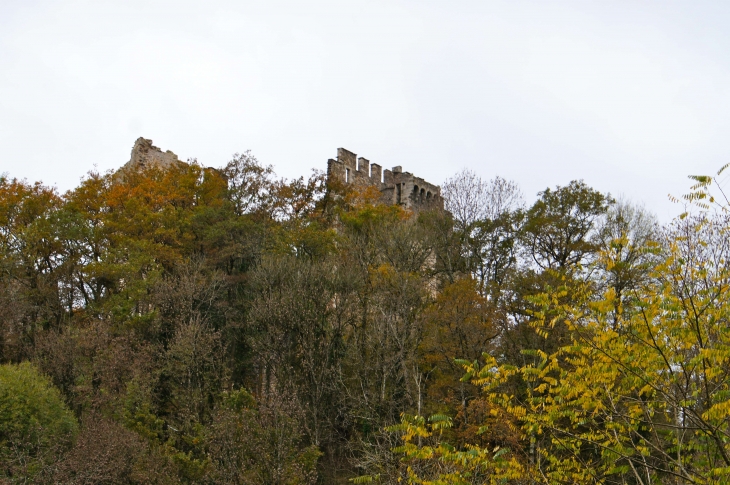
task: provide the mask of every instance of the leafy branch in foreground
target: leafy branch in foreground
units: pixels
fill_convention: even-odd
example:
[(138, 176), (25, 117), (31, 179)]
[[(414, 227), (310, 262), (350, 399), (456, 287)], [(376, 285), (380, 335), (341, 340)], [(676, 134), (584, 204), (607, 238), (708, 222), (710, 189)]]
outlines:
[[(402, 444), (392, 450), (396, 453), (402, 454), (406, 466), (403, 478), (409, 483), (423, 485), (451, 485), (514, 483), (525, 476), (525, 468), (509, 449), (498, 446), (487, 449), (468, 444), (464, 449), (458, 449), (443, 440), (443, 432), (452, 428), (452, 419), (445, 415), (432, 415), (427, 421), (425, 417), (402, 414), (400, 424), (389, 427), (388, 431), (399, 434)], [(353, 483), (382, 483), (379, 475), (360, 477), (353, 479)]]
[(405, 444), (398, 450), (406, 456), (410, 483), (434, 484), (515, 482), (528, 476), (540, 483), (650, 484), (701, 484), (726, 483), (730, 476), (730, 288), (728, 219), (718, 217), (677, 220), (667, 231), (663, 243), (666, 258), (655, 266), (648, 282), (632, 291), (633, 300), (618, 303), (615, 288), (609, 288), (601, 298), (589, 297), (563, 305), (549, 290), (534, 301), (541, 304), (535, 314), (541, 329), (550, 329), (552, 322), (540, 322), (541, 315), (556, 315), (569, 329), (570, 341), (553, 352), (527, 351), (537, 359), (523, 367), (498, 363), (496, 358), (485, 356), (486, 364), (462, 362), (467, 374), (464, 378), (481, 387), (488, 402), (514, 419), (523, 434), (525, 449), (529, 449), (530, 467), (521, 463), (510, 453), (484, 447), (468, 446), (458, 450), (439, 440), (438, 432), (445, 426), (438, 420), (427, 425), (422, 418), (405, 418), (397, 428)]
[[(682, 198), (691, 204), (693, 204), (704, 210), (709, 210), (714, 207), (726, 212), (730, 207), (730, 200), (724, 190), (718, 178), (730, 165), (729, 163), (722, 166), (717, 172), (715, 176), (709, 175), (690, 175), (689, 178), (695, 182), (690, 188), (691, 192), (682, 196)], [(680, 202), (678, 199), (670, 194), (669, 198), (674, 202)], [(714, 195), (712, 191), (713, 187), (719, 192), (719, 196)], [(686, 212), (679, 217), (686, 217)]]

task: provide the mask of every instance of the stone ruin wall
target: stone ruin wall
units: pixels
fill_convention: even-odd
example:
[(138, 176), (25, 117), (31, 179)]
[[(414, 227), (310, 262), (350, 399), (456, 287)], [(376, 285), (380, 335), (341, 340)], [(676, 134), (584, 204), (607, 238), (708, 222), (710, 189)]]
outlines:
[(388, 204), (397, 204), (414, 211), (430, 208), (438, 208), (443, 209), (443, 201), (441, 197), (440, 188), (409, 172), (403, 172), (401, 166), (396, 166), (389, 170), (382, 170), (381, 166), (362, 157), (358, 158), (355, 154), (343, 148), (338, 148), (337, 159), (328, 159), (328, 178), (335, 178), (343, 183), (357, 187), (373, 186), (379, 189), (381, 193), (381, 202)]
[(152, 140), (140, 137), (136, 141), (132, 150), (129, 162), (124, 166), (129, 168), (142, 169), (148, 168), (152, 166), (156, 166), (163, 169), (169, 167), (174, 164), (181, 163), (176, 154), (169, 150), (165, 152), (152, 144)]

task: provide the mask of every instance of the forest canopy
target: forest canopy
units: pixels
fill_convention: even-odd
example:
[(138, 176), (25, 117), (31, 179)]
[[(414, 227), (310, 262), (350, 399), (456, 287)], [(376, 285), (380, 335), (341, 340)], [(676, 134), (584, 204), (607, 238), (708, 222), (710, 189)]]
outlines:
[(567, 484), (726, 483), (730, 477), (730, 285), (727, 207), (710, 195), (713, 178), (698, 178), (687, 201), (702, 209), (663, 225), (639, 205), (601, 193), (579, 180), (542, 190), (528, 206), (515, 182), (496, 177), (486, 181), (465, 169), (442, 184), (445, 207), (414, 212), (378, 202), (378, 194), (327, 180), (323, 173), (286, 181), (246, 152), (217, 170), (193, 162), (100, 174), (91, 171), (76, 188), (63, 194), (43, 183), (0, 177), (0, 481), (11, 483), (133, 484), (138, 483), (281, 484), (399, 483), (442, 484), (524, 483)]

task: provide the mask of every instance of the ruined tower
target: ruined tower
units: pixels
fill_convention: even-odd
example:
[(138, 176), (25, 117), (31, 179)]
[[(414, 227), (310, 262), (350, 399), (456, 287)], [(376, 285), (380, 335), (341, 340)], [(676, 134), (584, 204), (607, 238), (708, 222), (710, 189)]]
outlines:
[(430, 208), (443, 208), (443, 201), (441, 197), (440, 188), (409, 172), (403, 172), (401, 166), (396, 166), (389, 170), (382, 170), (381, 166), (362, 157), (358, 158), (355, 154), (343, 148), (338, 148), (337, 159), (328, 160), (327, 175), (330, 179), (334, 178), (347, 185), (358, 187), (374, 186), (380, 190), (382, 202), (388, 204), (398, 204), (415, 211)]
[(152, 140), (140, 137), (136, 141), (132, 150), (130, 159), (125, 166), (126, 168), (142, 169), (154, 166), (164, 169), (169, 167), (174, 164), (181, 163), (176, 154), (169, 150), (165, 152), (152, 144)]

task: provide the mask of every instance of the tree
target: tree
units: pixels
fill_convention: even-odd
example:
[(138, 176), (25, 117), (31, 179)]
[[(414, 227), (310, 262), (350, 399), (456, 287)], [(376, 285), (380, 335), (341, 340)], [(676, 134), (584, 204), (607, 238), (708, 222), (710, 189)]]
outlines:
[(45, 327), (59, 325), (65, 316), (59, 296), (59, 267), (62, 263), (60, 256), (60, 247), (54, 231), (53, 219), (62, 201), (54, 190), (39, 183), (32, 184), (22, 181), (0, 177), (0, 287), (2, 294), (4, 318), (0, 324), (0, 360), (7, 362), (11, 360), (18, 361), (29, 358), (36, 333)]
[(48, 483), (60, 483), (74, 485), (83, 485), (102, 484), (109, 485), (146, 484), (163, 485), (180, 483), (176, 475), (176, 471), (169, 459), (162, 454), (159, 449), (152, 448), (137, 434), (128, 430), (113, 420), (92, 412), (85, 416), (74, 446), (61, 459), (55, 466)]
[(459, 229), (464, 230), (479, 220), (495, 220), (505, 213), (520, 207), (522, 203), (522, 195), (516, 183), (499, 177), (486, 181), (482, 179), (473, 172), (465, 169), (443, 182), (442, 193), (445, 204), (445, 209), (451, 213)]
[[(621, 311), (626, 312), (636, 303), (634, 292), (647, 282), (653, 268), (661, 258), (660, 229), (656, 218), (642, 207), (634, 205), (624, 200), (620, 200), (610, 207), (598, 230), (598, 234), (602, 256), (597, 259), (596, 264), (600, 271), (595, 277), (598, 292), (610, 287), (615, 293), (615, 303), (621, 306)], [(620, 310), (617, 307), (616, 319)]]
[(78, 427), (75, 417), (66, 407), (59, 392), (46, 377), (40, 374), (32, 364), (26, 362), (21, 364), (7, 364), (0, 366), (0, 476), (15, 482), (22, 482), (46, 470), (71, 443)]
[(599, 220), (613, 203), (613, 199), (589, 187), (582, 181), (572, 181), (567, 187), (558, 187), (554, 190), (548, 188), (538, 194), (538, 200), (527, 210), (521, 236), (528, 255), (539, 268), (548, 269), (566, 270), (577, 265), (586, 263), (586, 258), (597, 252), (599, 245), (595, 237)]
[(222, 171), (228, 182), (229, 196), (233, 203), (237, 214), (240, 215), (252, 213), (259, 213), (271, 216), (275, 202), (275, 187), (273, 166), (264, 166), (248, 151), (242, 154), (234, 154), (232, 160), (228, 162)]
[(253, 365), (256, 372), (254, 386), (257, 395), (265, 401), (271, 395), (294, 393), (305, 413), (302, 423), (311, 444), (325, 448), (332, 444), (334, 425), (346, 411), (335, 405), (341, 381), (339, 374), (345, 349), (344, 337), (353, 319), (349, 311), (353, 302), (352, 280), (346, 268), (339, 265), (337, 260), (329, 259), (311, 261), (308, 257), (299, 258), (287, 255), (266, 257), (252, 275), (251, 287), (252, 297), (247, 321), (249, 342), (256, 355)]
[(207, 438), (214, 466), (210, 476), (215, 482), (242, 485), (313, 485), (317, 480), (317, 463), (321, 453), (315, 445), (307, 445), (301, 422), (301, 411), (292, 397), (270, 396), (266, 401), (257, 403), (249, 393), (241, 389), (226, 393), (216, 412), (214, 421), (209, 429)]
[(501, 352), (505, 361), (520, 365), (537, 363), (534, 355), (527, 355), (522, 351), (526, 349), (540, 350), (551, 354), (559, 347), (570, 341), (570, 332), (563, 322), (557, 321), (550, 327), (542, 327), (540, 322), (552, 322), (555, 315), (548, 315), (543, 319), (536, 319), (535, 315), (542, 310), (535, 305), (535, 297), (550, 289), (561, 304), (578, 303), (594, 291), (595, 280), (591, 276), (596, 258), (601, 248), (600, 229), (613, 199), (589, 187), (582, 181), (573, 181), (565, 187), (548, 188), (538, 194), (538, 200), (524, 212), (524, 219), (519, 231), (520, 254), (522, 263), (519, 271), (512, 272), (508, 287), (504, 290), (508, 295), (505, 304), (510, 317), (503, 330)]
[[(466, 411), (469, 401), (477, 396), (476, 389), (470, 383), (461, 381), (463, 373), (462, 367), (454, 361), (455, 356), (472, 361), (480, 359), (484, 353), (492, 354), (495, 349), (494, 341), (499, 335), (498, 327), (494, 324), (496, 309), (489, 301), (478, 293), (476, 281), (465, 278), (446, 286), (425, 310), (422, 316), (425, 322), (424, 336), (420, 346), (420, 361), (425, 373), (429, 375), (427, 386), (431, 412), (443, 411), (445, 404), (452, 408), (460, 409), (462, 413)], [(427, 411), (419, 409), (417, 414), (423, 414)]]
[[(515, 242), (521, 220), (522, 195), (516, 183), (499, 177), (486, 182), (469, 170), (463, 170), (445, 182), (443, 188), (445, 208), (452, 217), (453, 224), (446, 229), (446, 234), (453, 234), (459, 247), (460, 262), (455, 264), (454, 258), (449, 258), (449, 270), (455, 266), (464, 272), (473, 275), (480, 284), (481, 293), (497, 299), (508, 272), (513, 269), (516, 262)], [(450, 254), (447, 246), (443, 252)]]

